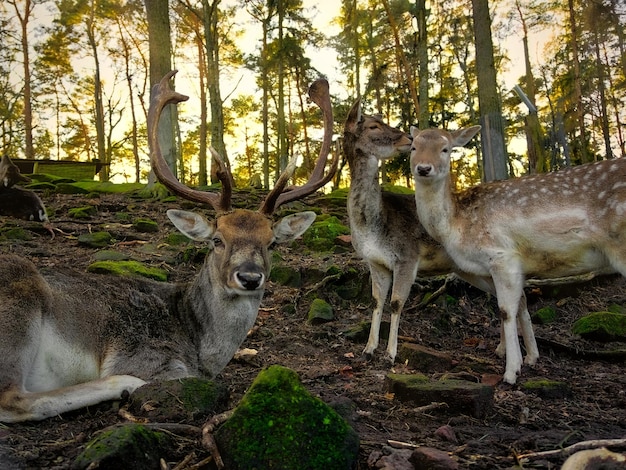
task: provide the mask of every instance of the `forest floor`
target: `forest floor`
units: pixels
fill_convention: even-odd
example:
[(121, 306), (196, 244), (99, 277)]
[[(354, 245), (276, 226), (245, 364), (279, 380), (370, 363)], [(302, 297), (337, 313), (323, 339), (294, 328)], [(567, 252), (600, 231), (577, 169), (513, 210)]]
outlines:
[[(354, 407), (353, 424), (361, 439), (358, 469), (367, 469), (371, 453), (382, 452), (390, 441), (433, 447), (449, 453), (462, 469), (559, 468), (565, 457), (534, 458), (518, 463), (519, 455), (563, 448), (581, 441), (626, 438), (626, 378), (623, 355), (603, 357), (601, 351), (624, 350), (624, 344), (590, 342), (571, 334), (571, 324), (586, 313), (605, 310), (612, 304), (626, 305), (626, 279), (611, 275), (580, 284), (527, 289), (530, 312), (549, 304), (559, 312), (555, 322), (535, 326), (541, 356), (536, 367), (524, 367), (518, 385), (495, 384), (493, 408), (482, 418), (452, 413), (443, 408), (424, 410), (409, 402), (403, 403), (384, 389), (384, 378), (391, 369), (382, 359), (385, 342), (370, 363), (359, 360), (364, 344), (346, 339), (345, 332), (359, 323), (370, 320), (372, 305), (371, 298), (343, 302), (330, 295), (326, 296), (335, 311), (335, 321), (313, 326), (306, 321), (311, 289), (324, 298), (324, 285), (304, 283), (301, 287), (268, 286), (256, 324), (243, 346), (259, 351), (251, 360), (232, 360), (218, 379), (230, 388), (230, 404), (234, 407), (262, 368), (275, 363), (296, 370), (308, 391), (327, 402), (346, 400)], [(0, 218), (0, 231), (21, 225), (31, 237), (27, 241), (5, 240), (0, 243), (0, 253), (16, 253), (27, 257), (40, 267), (69, 266), (83, 271), (93, 259), (94, 249), (78, 245), (76, 238), (78, 234), (105, 229), (114, 234), (116, 242), (110, 249), (129, 253), (134, 258), (170, 270), (170, 281), (187, 281), (198, 268), (201, 258), (188, 263), (175, 263), (171, 255), (163, 255), (161, 240), (174, 230), (165, 217), (165, 209), (182, 205), (117, 195), (85, 196), (51, 194), (44, 197), (46, 205), (55, 212), (52, 222), (60, 231), (53, 240), (38, 224)], [(500, 335), (495, 300), (457, 280), (446, 284), (445, 293), (423, 307), (419, 306), (422, 296), (445, 285), (442, 279), (418, 280), (401, 318), (400, 333), (404, 341), (414, 342), (452, 356), (457, 371), (478, 382), (501, 376), (505, 363), (493, 353)], [(0, 469), (69, 469), (74, 459), (97, 432), (124, 420), (108, 402), (99, 406), (34, 423), (0, 425)], [(312, 253), (292, 247), (278, 247), (283, 263), (303, 271), (308, 268), (322, 270), (331, 265), (359, 270), (368, 279), (369, 271), (348, 245), (340, 254)], [(180, 436), (174, 449), (164, 449), (164, 459), (172, 469), (187, 456), (190, 466), (209, 455), (194, 438)], [(566, 396), (551, 398), (528, 392), (521, 386), (525, 381), (543, 379), (566, 382), (570, 391)], [(128, 222), (120, 221), (119, 212), (158, 221), (161, 231), (151, 234), (137, 234)], [(82, 221), (69, 218), (68, 209), (88, 205), (97, 207), (97, 215)], [(455, 435), (445, 440), (436, 430), (447, 424)], [(347, 225), (346, 214), (336, 207), (322, 209), (337, 213)], [(393, 369), (399, 373), (409, 372), (404, 364), (396, 364)], [(315, 197), (303, 204), (317, 205)]]

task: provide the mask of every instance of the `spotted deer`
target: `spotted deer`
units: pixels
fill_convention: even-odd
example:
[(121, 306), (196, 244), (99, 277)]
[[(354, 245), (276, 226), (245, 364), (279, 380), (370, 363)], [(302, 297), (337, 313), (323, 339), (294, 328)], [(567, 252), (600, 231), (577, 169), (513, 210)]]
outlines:
[(29, 260), (10, 255), (0, 256), (0, 422), (39, 420), (104, 401), (117, 399), (149, 381), (194, 376), (214, 377), (224, 368), (246, 337), (256, 318), (270, 267), (269, 248), (271, 244), (287, 242), (301, 235), (315, 219), (315, 213), (309, 211), (289, 215), (273, 224), (271, 214), (281, 205), (316, 191), (332, 178), (337, 164), (336, 156), (325, 174), (332, 133), (332, 118), (327, 81), (313, 83), (309, 92), (324, 114), (325, 138), (317, 163), (308, 182), (290, 191), (282, 192), (296, 164), (292, 160), (258, 210), (232, 209), (230, 177), (218, 154), (213, 154), (220, 166), (218, 173), (222, 183), (221, 195), (188, 188), (177, 181), (161, 155), (157, 135), (159, 117), (165, 105), (185, 101), (187, 97), (171, 90), (167, 82), (176, 72), (171, 72), (153, 89), (148, 118), (148, 133), (151, 163), (157, 178), (173, 192), (187, 199), (208, 204), (216, 210), (216, 219), (208, 221), (197, 213), (171, 209), (167, 213), (174, 225), (189, 238), (209, 242), (209, 252), (200, 270), (190, 283), (182, 285), (100, 275), (91, 275), (58, 269), (39, 272)]
[[(464, 271), (491, 279), (494, 285), (503, 325), (506, 363), (503, 381), (513, 385), (521, 371), (522, 363), (533, 365), (539, 356), (527, 311), (523, 288), (527, 277), (549, 279), (591, 273), (607, 273), (616, 272), (626, 275), (626, 159), (616, 159), (587, 164), (559, 171), (482, 184), (457, 193), (452, 192), (450, 174), (452, 148), (464, 146), (477, 134), (479, 125), (450, 132), (438, 129), (412, 130), (411, 169), (414, 177), (418, 219), (433, 238), (440, 241), (456, 264)], [(518, 314), (527, 352), (523, 362), (517, 331)]]
[(379, 181), (379, 163), (411, 148), (411, 138), (407, 134), (386, 124), (379, 115), (368, 115), (361, 112), (361, 100), (357, 100), (350, 110), (344, 125), (343, 150), (350, 172), (350, 185), (347, 206), (353, 245), (357, 253), (368, 265), (371, 277), (373, 298), (375, 302), (368, 341), (363, 351), (364, 359), (370, 359), (378, 346), (383, 311), (391, 288), (390, 305), (390, 329), (385, 356), (386, 360), (393, 363), (397, 353), (398, 332), (401, 313), (417, 276), (426, 277), (456, 272), (461, 278), (486, 291), (494, 292), (489, 280), (461, 272), (440, 244), (434, 240), (420, 224), (415, 223), (417, 217), (415, 196), (382, 191)]

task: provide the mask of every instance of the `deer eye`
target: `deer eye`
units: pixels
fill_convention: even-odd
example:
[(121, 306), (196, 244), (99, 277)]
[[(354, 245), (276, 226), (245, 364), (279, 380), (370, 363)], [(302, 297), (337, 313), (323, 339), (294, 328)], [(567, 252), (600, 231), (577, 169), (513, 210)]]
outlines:
[(223, 241), (222, 239), (218, 237), (214, 237), (212, 241), (215, 247), (222, 246), (223, 246)]

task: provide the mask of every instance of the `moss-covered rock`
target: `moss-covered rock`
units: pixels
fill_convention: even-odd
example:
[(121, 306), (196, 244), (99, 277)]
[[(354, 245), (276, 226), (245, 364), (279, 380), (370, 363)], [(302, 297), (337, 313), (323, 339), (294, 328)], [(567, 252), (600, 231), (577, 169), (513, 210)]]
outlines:
[(215, 436), (227, 468), (234, 470), (262, 470), (266, 469), (279, 470), (347, 470), (353, 468), (358, 455), (359, 439), (356, 433), (341, 416), (318, 398), (314, 397), (304, 388), (295, 372), (282, 366), (271, 366), (259, 374), (235, 410), (233, 416), (220, 427)]
[(544, 398), (564, 398), (570, 395), (570, 388), (567, 383), (558, 381), (544, 379), (542, 380), (529, 380), (521, 384), (521, 388)]
[(155, 233), (159, 231), (159, 226), (155, 221), (148, 219), (142, 218), (133, 220), (133, 228), (139, 232), (148, 233)]
[(101, 250), (93, 254), (93, 258), (97, 261), (124, 261), (130, 259), (130, 255), (120, 252), (112, 250)]
[(93, 248), (104, 248), (112, 242), (113, 238), (109, 232), (104, 231), (102, 232), (95, 232), (82, 234), (78, 236), (78, 241), (79, 245), (81, 245)]
[(328, 217), (320, 216), (304, 234), (302, 238), (305, 246), (314, 251), (324, 252), (328, 252), (333, 250), (336, 244), (336, 238), (340, 235), (350, 234), (350, 230), (347, 226), (343, 225), (337, 217), (333, 216)]
[(108, 274), (120, 276), (139, 276), (161, 281), (166, 281), (168, 276), (167, 271), (154, 267), (150, 267), (136, 261), (128, 260), (130, 261), (97, 261), (88, 266), (87, 271), (89, 272), (101, 274)]
[(96, 208), (92, 206), (83, 206), (85, 207), (80, 207), (68, 209), (68, 213), (69, 217), (77, 219), (88, 219), (97, 214)]
[(286, 265), (278, 265), (272, 267), (270, 274), (270, 280), (275, 283), (283, 286), (296, 287), (301, 287), (302, 283), (302, 277), (299, 270)]
[(547, 306), (535, 311), (532, 315), (532, 322), (539, 324), (547, 324), (552, 322), (556, 319), (557, 315), (556, 309), (551, 306)]
[(135, 470), (151, 470), (160, 468), (159, 463), (162, 456), (162, 448), (168, 445), (169, 437), (161, 432), (156, 432), (138, 424), (126, 425), (104, 432), (88, 443), (86, 447), (73, 463), (72, 468), (77, 469), (93, 468), (104, 469), (112, 469), (131, 468)]
[(3, 239), (9, 240), (30, 241), (33, 237), (31, 233), (24, 229), (20, 227), (9, 227), (2, 230), (0, 234)]
[(182, 379), (150, 382), (134, 391), (130, 398), (129, 410), (136, 416), (147, 418), (154, 422), (188, 422), (200, 418), (204, 418), (225, 411), (229, 395), (228, 388), (223, 384), (213, 381), (195, 377), (189, 377)]
[(332, 306), (324, 300), (319, 298), (317, 298), (312, 301), (308, 314), (308, 322), (313, 325), (328, 322), (334, 320), (334, 314)]
[(574, 323), (572, 327), (572, 332), (590, 340), (599, 341), (621, 341), (626, 342), (626, 314), (607, 312), (595, 312), (581, 318)]
[(189, 244), (191, 241), (191, 239), (185, 235), (179, 232), (172, 232), (164, 240), (168, 245), (173, 246), (177, 246)]

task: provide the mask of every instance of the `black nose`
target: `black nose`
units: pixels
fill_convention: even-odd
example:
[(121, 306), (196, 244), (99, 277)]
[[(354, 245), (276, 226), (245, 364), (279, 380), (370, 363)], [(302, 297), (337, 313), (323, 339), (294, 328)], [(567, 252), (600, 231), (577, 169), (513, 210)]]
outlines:
[(236, 276), (241, 285), (247, 290), (254, 290), (259, 288), (263, 280), (263, 274), (255, 272), (237, 272)]
[(427, 164), (418, 164), (416, 167), (416, 171), (419, 176), (428, 176), (432, 170), (432, 166)]

